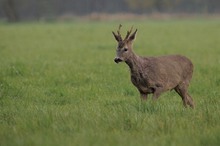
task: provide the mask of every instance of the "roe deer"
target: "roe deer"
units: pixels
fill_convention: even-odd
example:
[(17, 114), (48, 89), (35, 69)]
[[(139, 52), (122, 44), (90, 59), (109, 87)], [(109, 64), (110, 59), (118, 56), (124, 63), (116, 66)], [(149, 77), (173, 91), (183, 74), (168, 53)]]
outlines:
[(135, 54), (132, 49), (132, 44), (136, 37), (137, 29), (132, 33), (132, 28), (127, 32), (126, 36), (123, 40), (120, 33), (121, 24), (119, 27), (117, 33), (112, 32), (118, 44), (116, 51), (116, 57), (114, 60), (116, 63), (123, 62), (123, 61), (129, 66), (131, 75), (131, 80), (133, 84), (137, 88), (140, 93), (142, 99), (146, 101), (148, 94), (153, 94), (153, 99), (157, 99), (160, 95), (162, 93), (166, 91), (174, 89), (181, 97), (185, 108), (188, 105), (193, 108), (194, 106), (193, 100), (191, 96), (190, 96), (188, 92), (188, 88), (193, 72), (193, 65), (191, 61), (187, 58), (183, 56), (179, 55), (171, 55), (156, 57), (142, 57)]

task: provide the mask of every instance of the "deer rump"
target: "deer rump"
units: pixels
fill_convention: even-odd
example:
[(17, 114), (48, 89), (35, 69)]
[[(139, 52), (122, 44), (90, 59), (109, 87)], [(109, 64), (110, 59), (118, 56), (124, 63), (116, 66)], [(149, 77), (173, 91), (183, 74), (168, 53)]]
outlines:
[(128, 61), (128, 65), (130, 66), (131, 76), (131, 80), (133, 84), (137, 87), (140, 92), (140, 93), (151, 94), (149, 93), (154, 93), (157, 88), (160, 88), (162, 93), (163, 92), (169, 90), (175, 89), (178, 85), (187, 84), (188, 86), (190, 79), (191, 81), (193, 70), (193, 65), (189, 59), (183, 56), (179, 55), (167, 55), (169, 56), (151, 57), (140, 57), (136, 59), (138, 63), (132, 66), (131, 67)]

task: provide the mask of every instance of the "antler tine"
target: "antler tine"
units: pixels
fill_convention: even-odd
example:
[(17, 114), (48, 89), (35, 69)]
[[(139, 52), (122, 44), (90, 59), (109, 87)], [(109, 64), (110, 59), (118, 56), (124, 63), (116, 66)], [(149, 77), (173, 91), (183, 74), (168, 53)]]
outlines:
[(118, 35), (120, 35), (120, 30), (122, 26), (120, 23), (117, 33), (118, 31)]
[(121, 38), (120, 30), (122, 26), (120, 23), (118, 30), (117, 29), (118, 36), (120, 40), (121, 42), (122, 40), (122, 36)]
[(131, 31), (127, 31), (127, 34), (124, 40), (127, 40), (133, 29), (133, 25), (130, 30)]

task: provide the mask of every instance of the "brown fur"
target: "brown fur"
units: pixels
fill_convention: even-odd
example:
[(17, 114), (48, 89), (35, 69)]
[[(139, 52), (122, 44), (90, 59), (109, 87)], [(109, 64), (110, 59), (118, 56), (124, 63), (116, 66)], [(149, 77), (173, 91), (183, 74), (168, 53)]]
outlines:
[[(132, 49), (133, 40), (135, 39), (137, 30), (131, 35), (132, 29), (128, 31), (126, 36), (124, 40), (122, 39), (120, 34), (120, 28), (117, 35), (113, 32), (113, 34), (118, 43), (118, 46), (116, 52), (117, 55), (114, 62), (118, 63), (124, 61), (129, 66), (131, 75), (131, 80), (134, 86), (136, 86), (140, 93), (142, 99), (147, 99), (148, 94), (153, 94), (153, 99), (157, 99), (160, 95), (162, 93), (166, 91), (174, 89), (181, 97), (185, 107), (189, 106), (194, 107), (194, 104), (191, 96), (189, 95), (188, 90), (189, 84), (192, 77), (193, 71), (193, 64), (189, 59), (184, 56), (178, 55), (171, 55), (156, 57), (142, 57), (135, 54)], [(121, 24), (120, 27), (121, 29)]]

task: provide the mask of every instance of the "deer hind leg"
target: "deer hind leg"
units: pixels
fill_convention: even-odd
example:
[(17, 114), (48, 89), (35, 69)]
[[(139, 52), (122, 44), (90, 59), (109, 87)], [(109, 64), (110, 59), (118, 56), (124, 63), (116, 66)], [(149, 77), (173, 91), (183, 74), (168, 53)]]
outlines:
[(187, 94), (188, 100), (187, 104), (191, 107), (194, 108), (194, 103), (192, 98), (189, 94), (188, 92)]
[(193, 108), (194, 106), (194, 104), (191, 96), (189, 95), (188, 90), (188, 85), (190, 85), (186, 82), (182, 82), (184, 83), (178, 85), (175, 89), (176, 92), (181, 96), (183, 103), (183, 104), (186, 108), (187, 106), (188, 105)]
[(187, 107), (187, 99), (185, 91), (179, 87), (179, 84), (175, 89), (176, 92), (181, 96), (183, 103), (184, 106)]

